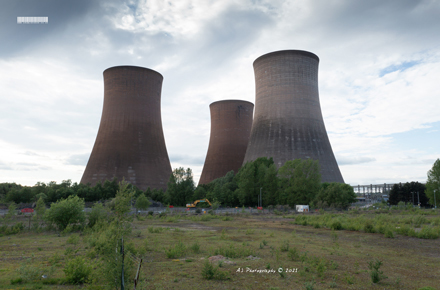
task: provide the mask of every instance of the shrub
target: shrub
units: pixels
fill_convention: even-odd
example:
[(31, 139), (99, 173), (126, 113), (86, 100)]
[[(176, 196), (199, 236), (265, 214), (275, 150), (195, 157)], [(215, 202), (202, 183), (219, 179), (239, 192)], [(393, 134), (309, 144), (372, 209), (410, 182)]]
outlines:
[(299, 258), (299, 254), (296, 248), (295, 247), (290, 249), (289, 248), (288, 257), (293, 261), (298, 260)]
[(87, 283), (92, 272), (92, 266), (87, 263), (84, 258), (80, 257), (77, 257), (73, 259), (68, 261), (63, 271), (65, 272), (67, 282), (71, 284), (80, 284)]
[(195, 211), (195, 213), (200, 214), (202, 212), (200, 208), (197, 208)]
[(219, 270), (219, 267), (214, 267), (210, 261), (206, 260), (202, 269), (202, 277), (205, 279), (210, 280), (214, 279), (215, 280), (224, 280), (229, 279), (229, 275), (228, 272), (222, 271)]
[(66, 243), (76, 245), (79, 243), (79, 235), (73, 234), (67, 239)]
[(419, 238), (426, 239), (435, 239), (439, 238), (439, 233), (438, 229), (433, 228), (423, 227), (419, 233), (417, 233), (417, 237)]
[(41, 271), (39, 268), (32, 265), (29, 263), (33, 260), (27, 259), (26, 261), (21, 264), (17, 271), (19, 274), (19, 279), (21, 279), (23, 283), (24, 282), (29, 282), (33, 281), (38, 280), (40, 279)]
[(289, 250), (289, 241), (287, 240), (285, 240), (281, 246), (280, 248), (282, 252), (285, 252)]
[(152, 211), (148, 211), (148, 215), (151, 216), (153, 216), (154, 212)]
[(340, 221), (333, 221), (331, 224), (330, 228), (333, 230), (342, 230), (342, 225)]
[(52, 203), (50, 209), (46, 211), (46, 216), (47, 221), (53, 223), (57, 226), (59, 230), (64, 230), (68, 225), (77, 223), (84, 224), (85, 220), (84, 207), (84, 200), (76, 196), (70, 196), (66, 199), (63, 199), (54, 203)]
[(393, 233), (391, 229), (387, 229), (385, 232), (385, 237), (388, 238), (394, 238), (394, 237)]
[(384, 274), (383, 276), (383, 271), (381, 271), (379, 270), (382, 264), (382, 261), (375, 259), (377, 260), (368, 262), (368, 267), (370, 271), (370, 276), (373, 283), (377, 283), (381, 281), (382, 279), (386, 279), (387, 278)]
[(367, 233), (375, 233), (375, 230), (373, 224), (372, 225), (371, 221), (367, 221), (364, 225), (364, 231)]
[(180, 241), (173, 247), (168, 248), (170, 249), (165, 249), (165, 251), (167, 258), (174, 259), (180, 257), (184, 255), (186, 251), (186, 248), (184, 244)]
[(197, 254), (198, 253), (200, 252), (200, 244), (199, 244), (196, 242), (192, 244), (191, 247), (190, 247), (193, 252)]
[(98, 203), (93, 206), (91, 211), (88, 216), (88, 225), (91, 229), (97, 223), (105, 220), (107, 216), (107, 212), (103, 205), (100, 203)]

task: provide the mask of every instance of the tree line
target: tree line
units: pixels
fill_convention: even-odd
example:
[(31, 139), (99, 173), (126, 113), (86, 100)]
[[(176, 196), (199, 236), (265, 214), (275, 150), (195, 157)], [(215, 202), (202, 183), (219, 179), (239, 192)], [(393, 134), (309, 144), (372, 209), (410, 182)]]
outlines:
[[(321, 178), (319, 162), (311, 159), (303, 160), (298, 159), (287, 161), (284, 165), (277, 169), (272, 158), (262, 158), (246, 163), (236, 174), (232, 171), (206, 185), (195, 186), (191, 169), (178, 168), (173, 171), (168, 182), (166, 191), (158, 189), (148, 189), (144, 191), (132, 186), (135, 198), (143, 194), (150, 199), (160, 202), (166, 205), (183, 206), (196, 200), (206, 198), (213, 202), (217, 202), (224, 206), (234, 207), (239, 206), (256, 206), (261, 192), (263, 207), (279, 205), (288, 205), (292, 207), (298, 204), (311, 205), (317, 207), (327, 207), (346, 208), (355, 201), (355, 193), (350, 185), (338, 183), (321, 183)], [(118, 189), (118, 182), (116, 178), (111, 181), (107, 180), (103, 183), (98, 183), (94, 186), (74, 183), (67, 179), (59, 184), (55, 182), (44, 183), (38, 182), (34, 187), (23, 186), (12, 183), (0, 183), (0, 199), (5, 202), (26, 203), (36, 202), (41, 196), (46, 203), (52, 203), (70, 196), (75, 195), (87, 202), (94, 202), (102, 200), (108, 200), (114, 198)]]
[(218, 202), (224, 206), (256, 206), (261, 192), (263, 207), (279, 205), (287, 205), (293, 208), (297, 204), (311, 205), (315, 207), (325, 207), (348, 208), (350, 204), (356, 201), (356, 196), (351, 185), (337, 183), (321, 183), (321, 178), (319, 162), (311, 159), (303, 160), (298, 159), (287, 161), (284, 165), (277, 169), (272, 158), (261, 157), (251, 162), (247, 162), (236, 174), (232, 171), (228, 172), (225, 176), (217, 179), (205, 185), (200, 185), (195, 189), (190, 168), (186, 170), (182, 168), (174, 170), (164, 197), (164, 202), (179, 206), (204, 198)]

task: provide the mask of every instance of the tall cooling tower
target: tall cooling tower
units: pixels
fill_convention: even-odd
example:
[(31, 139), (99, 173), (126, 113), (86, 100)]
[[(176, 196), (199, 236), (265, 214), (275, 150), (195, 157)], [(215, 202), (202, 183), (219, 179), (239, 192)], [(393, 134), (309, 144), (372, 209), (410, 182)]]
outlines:
[(158, 72), (145, 68), (133, 66), (115, 66), (104, 71), (104, 102), (100, 126), (93, 149), (81, 181), (84, 184), (90, 183), (94, 185), (100, 181), (111, 180), (115, 177), (119, 180), (124, 179), (142, 190), (149, 188), (166, 189), (167, 183), (172, 171), (165, 143), (161, 119), (161, 90), (163, 78)]
[(249, 140), (252, 125), (253, 113), (253, 109), (254, 105), (250, 102), (238, 100), (225, 100), (212, 103), (210, 106), (211, 118), (211, 129), (209, 146), (204, 166), (199, 183), (200, 184), (206, 184), (217, 178), (222, 177), (228, 172), (232, 170), (237, 173), (243, 162)]
[(244, 163), (262, 157), (272, 157), (279, 169), (286, 161), (296, 159), (308, 159), (319, 160), (323, 182), (344, 182), (330, 144), (325, 127), (321, 111), (318, 90), (318, 70), (319, 58), (314, 54), (306, 51), (296, 50), (285, 50), (266, 54), (256, 59), (253, 64), (255, 74), (256, 90), (255, 113), (249, 144), (245, 156)]

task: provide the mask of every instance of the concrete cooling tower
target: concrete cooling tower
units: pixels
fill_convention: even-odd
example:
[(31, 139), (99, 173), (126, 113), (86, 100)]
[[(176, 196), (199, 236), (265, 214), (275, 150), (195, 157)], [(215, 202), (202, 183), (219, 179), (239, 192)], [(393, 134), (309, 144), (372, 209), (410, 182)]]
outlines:
[(96, 140), (82, 179), (81, 183), (95, 185), (98, 181), (112, 180), (115, 176), (119, 181), (123, 179), (143, 190), (149, 188), (166, 189), (167, 183), (172, 171), (165, 143), (161, 118), (161, 90), (163, 78), (158, 72), (145, 68), (133, 66), (115, 66), (104, 71), (104, 102), (101, 120)]
[(285, 50), (266, 54), (256, 59), (253, 64), (255, 76), (256, 88), (255, 114), (249, 143), (243, 163), (254, 160), (260, 157), (272, 157), (279, 169), (286, 161), (296, 159), (308, 159), (319, 160), (322, 178), (322, 182), (344, 182), (330, 144), (321, 112), (318, 89), (318, 70), (319, 58), (314, 54), (306, 51), (296, 50)]
[(252, 126), (253, 110), (254, 105), (250, 102), (238, 100), (225, 100), (212, 103), (210, 106), (211, 120), (211, 127), (210, 140), (207, 154), (199, 184), (207, 184), (213, 180), (224, 176), (228, 172), (232, 170), (237, 173), (243, 162), (247, 147)]

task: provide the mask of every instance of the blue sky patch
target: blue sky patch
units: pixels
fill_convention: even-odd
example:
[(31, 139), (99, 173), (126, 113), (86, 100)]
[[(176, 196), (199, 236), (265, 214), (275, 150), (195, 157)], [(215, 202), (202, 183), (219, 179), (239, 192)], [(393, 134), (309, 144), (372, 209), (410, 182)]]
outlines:
[(383, 69), (379, 72), (379, 76), (382, 77), (387, 74), (391, 73), (395, 71), (405, 71), (405, 70), (414, 66), (420, 63), (420, 61), (410, 61), (406, 62), (402, 62), (404, 63), (389, 66)]

